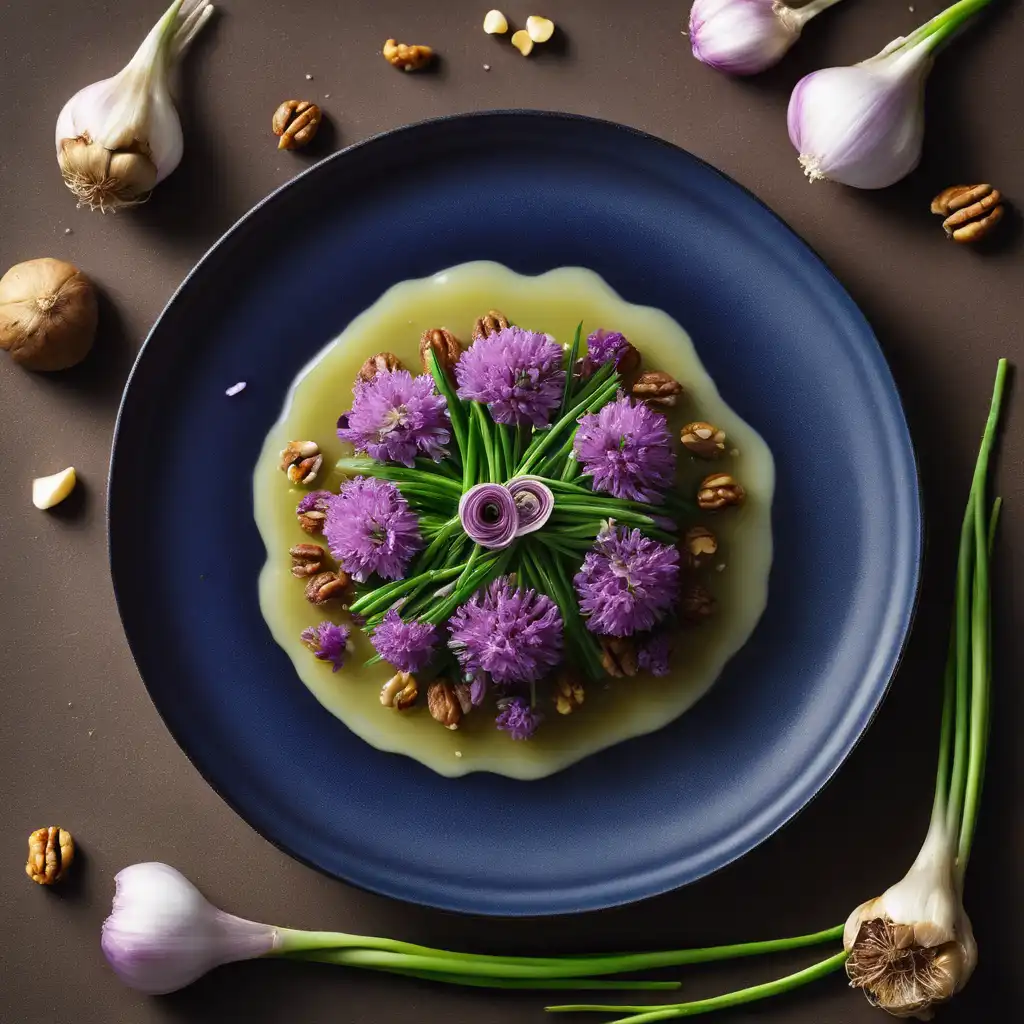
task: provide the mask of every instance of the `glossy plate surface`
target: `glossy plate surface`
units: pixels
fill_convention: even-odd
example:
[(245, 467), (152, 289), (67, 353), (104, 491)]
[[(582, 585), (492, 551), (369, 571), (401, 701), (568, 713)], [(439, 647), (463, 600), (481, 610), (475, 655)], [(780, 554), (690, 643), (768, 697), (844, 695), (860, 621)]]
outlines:
[[(452, 117), (389, 133), (330, 157), (264, 201), (218, 243), (185, 281), (151, 332), (128, 384), (115, 438), (109, 492), (110, 560), (120, 611), (141, 674), (167, 726), (208, 782), (265, 837), (306, 862), (359, 885), (405, 900), (483, 914), (545, 914), (593, 909), (646, 897), (704, 876), (747, 852), (802, 808), (835, 771), (867, 726), (895, 668), (913, 613), (922, 545), (915, 459), (897, 394), (877, 341), (853, 302), (813, 252), (748, 192), (687, 153), (630, 129), (573, 116), (510, 112)], [(252, 518), (251, 471), (289, 384), (302, 365), (392, 284), (475, 259), (494, 259), (524, 274), (580, 264), (596, 271), (628, 301), (663, 308), (687, 329), (726, 400), (763, 435), (776, 456), (775, 561), (767, 611), (750, 641), (699, 705), (661, 732), (614, 747), (536, 785), (485, 774), (447, 780), (405, 757), (382, 753), (360, 741), (313, 699), (271, 638), (258, 608), (256, 584), (265, 551)], [(232, 400), (223, 391), (241, 379), (249, 386)]]

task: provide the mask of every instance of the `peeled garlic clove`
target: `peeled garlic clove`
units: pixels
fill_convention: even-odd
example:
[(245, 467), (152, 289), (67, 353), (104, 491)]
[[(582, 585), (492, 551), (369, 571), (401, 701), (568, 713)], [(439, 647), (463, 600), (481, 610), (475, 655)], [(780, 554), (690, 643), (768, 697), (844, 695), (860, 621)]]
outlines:
[(502, 12), (498, 10), (491, 10), (486, 14), (483, 24), (484, 31), (489, 34), (505, 34), (508, 30), (508, 23), (506, 18)]
[(52, 508), (62, 502), (69, 496), (76, 485), (77, 480), (76, 471), (72, 466), (62, 471), (52, 475), (35, 479), (32, 486), (32, 502), (36, 508), (43, 510)]
[(548, 41), (554, 33), (555, 25), (551, 20), (541, 16), (528, 16), (526, 23), (526, 30), (530, 39), (535, 43), (543, 43)]
[(524, 57), (528, 56), (531, 53), (534, 46), (534, 42), (530, 37), (526, 30), (518, 30), (512, 35), (511, 40), (512, 45), (515, 46)]

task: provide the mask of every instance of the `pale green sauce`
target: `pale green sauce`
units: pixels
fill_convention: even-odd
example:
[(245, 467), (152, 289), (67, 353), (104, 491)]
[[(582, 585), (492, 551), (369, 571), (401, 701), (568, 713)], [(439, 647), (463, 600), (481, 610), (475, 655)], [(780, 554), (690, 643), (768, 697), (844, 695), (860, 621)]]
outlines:
[[(290, 389), (280, 418), (270, 429), (254, 473), (255, 518), (269, 554), (259, 580), (260, 606), (273, 636), (291, 658), (297, 675), (324, 707), (367, 742), (380, 749), (402, 753), (449, 777), (482, 770), (522, 779), (541, 778), (623, 740), (653, 731), (679, 717), (709, 689), (730, 657), (746, 642), (765, 608), (772, 549), (770, 510), (774, 485), (774, 463), (766, 443), (721, 398), (684, 329), (661, 310), (625, 303), (595, 274), (582, 268), (563, 268), (528, 278), (492, 262), (464, 264), (426, 279), (403, 282), (385, 293), (302, 371)], [(290, 439), (314, 439), (325, 453), (325, 468), (314, 487), (336, 490), (342, 478), (328, 467), (351, 450), (336, 439), (336, 417), (351, 406), (351, 384), (364, 359), (381, 350), (394, 352), (412, 372), (419, 372), (418, 340), (423, 330), (445, 325), (466, 343), (475, 318), (493, 307), (503, 311), (513, 322), (569, 342), (581, 318), (585, 335), (600, 327), (621, 331), (641, 350), (645, 369), (663, 369), (685, 385), (686, 395), (668, 419), (674, 430), (693, 419), (707, 419), (726, 430), (732, 454), (712, 464), (681, 454), (680, 485), (689, 495), (708, 472), (725, 469), (742, 482), (749, 496), (743, 507), (706, 515), (703, 520), (719, 535), (719, 553), (701, 574), (720, 604), (716, 618), (701, 627), (681, 632), (670, 677), (645, 677), (589, 685), (583, 707), (567, 717), (546, 708), (547, 720), (531, 741), (518, 743), (495, 729), (486, 708), (467, 717), (458, 731), (447, 730), (431, 719), (424, 704), (400, 714), (379, 704), (380, 687), (392, 673), (388, 665), (363, 666), (373, 652), (369, 642), (356, 630), (356, 652), (336, 674), (300, 643), (299, 632), (326, 617), (304, 599), (304, 582), (291, 577), (288, 550), (294, 543), (319, 540), (300, 531), (294, 509), (306, 489), (292, 487), (278, 468), (279, 452)], [(346, 622), (343, 612), (327, 616)]]

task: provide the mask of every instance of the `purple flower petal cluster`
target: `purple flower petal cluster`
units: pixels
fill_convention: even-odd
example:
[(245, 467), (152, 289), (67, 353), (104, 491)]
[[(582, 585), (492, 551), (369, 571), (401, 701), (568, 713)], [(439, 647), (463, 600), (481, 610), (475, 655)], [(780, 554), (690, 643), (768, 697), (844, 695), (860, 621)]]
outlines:
[(513, 740), (527, 740), (531, 738), (542, 720), (543, 716), (531, 708), (528, 702), (521, 698), (514, 698), (500, 702), (500, 712), (496, 719), (496, 725), (499, 730), (508, 732)]
[(346, 647), (350, 634), (348, 627), (337, 625), (329, 621), (324, 621), (314, 627), (309, 627), (301, 632), (300, 639), (314, 653), (317, 658), (332, 663), (334, 673), (343, 666), (346, 654)]
[(467, 673), (478, 674), (485, 671), (496, 684), (524, 683), (538, 680), (561, 659), (563, 636), (563, 620), (557, 605), (547, 596), (530, 589), (516, 589), (508, 578), (499, 578), (455, 611), (449, 622), (451, 636), (449, 644)]
[(445, 398), (435, 391), (432, 377), (428, 373), (414, 377), (406, 370), (379, 371), (371, 380), (356, 382), (352, 410), (339, 421), (338, 438), (353, 444), (357, 452), (365, 453), (378, 460), (401, 463), (412, 468), (416, 454), (421, 453), (439, 461), (448, 455), (445, 446), (451, 438)]
[(658, 677), (666, 676), (670, 669), (670, 659), (672, 651), (672, 637), (669, 629), (663, 628), (648, 636), (639, 646), (637, 652), (638, 665), (640, 669)]
[(404, 622), (395, 609), (390, 609), (372, 635), (372, 643), (378, 654), (401, 671), (413, 673), (421, 671), (430, 662), (439, 641), (439, 632), (436, 626), (423, 622)]
[(574, 578), (581, 611), (591, 632), (621, 637), (648, 630), (662, 619), (677, 599), (679, 586), (679, 552), (674, 546), (659, 543), (645, 536), (637, 529), (616, 528), (610, 521), (597, 537), (594, 548), (586, 554), (581, 568)]
[(565, 378), (562, 347), (548, 335), (527, 331), (517, 327), (508, 327), (476, 342), (464, 352), (455, 367), (459, 397), (486, 403), (495, 422), (506, 424), (531, 424), (535, 427), (545, 426), (562, 401)]
[(588, 377), (600, 367), (613, 361), (616, 365), (631, 345), (625, 336), (618, 332), (610, 332), (603, 329), (599, 329), (587, 337), (587, 354), (582, 363), (582, 373), (584, 377)]
[(585, 475), (592, 477), (592, 486), (597, 491), (609, 493), (618, 498), (660, 504), (674, 479), (676, 457), (665, 418), (642, 402), (636, 402), (621, 393), (616, 400), (605, 405), (598, 412), (581, 417), (574, 443), (574, 450)]
[(320, 490), (308, 493), (299, 502), (296, 509), (296, 514), (299, 515), (312, 511), (316, 511), (326, 513), (330, 500), (333, 496), (330, 491)]
[(331, 497), (324, 531), (331, 553), (354, 579), (362, 583), (375, 572), (385, 579), (401, 579), (409, 561), (423, 545), (417, 519), (396, 487), (389, 481), (358, 476), (343, 485), (340, 494)]

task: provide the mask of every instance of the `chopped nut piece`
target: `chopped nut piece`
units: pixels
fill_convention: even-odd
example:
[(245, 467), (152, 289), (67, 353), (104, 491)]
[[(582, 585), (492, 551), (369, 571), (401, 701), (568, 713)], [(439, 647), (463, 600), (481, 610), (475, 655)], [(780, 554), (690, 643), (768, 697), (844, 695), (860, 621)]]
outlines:
[(57, 826), (46, 828), (40, 828), (31, 833), (28, 840), (28, 859), (26, 865), (26, 873), (35, 882), (42, 885), (52, 885), (65, 877), (73, 861), (75, 848), (73, 838), (67, 830)]
[(469, 683), (459, 683), (454, 685), (453, 689), (463, 715), (467, 715), (473, 710), (472, 691), (472, 685)]
[(500, 10), (491, 10), (486, 15), (484, 19), (483, 26), (484, 31), (489, 34), (504, 34), (508, 29), (508, 23), (506, 18)]
[(462, 349), (461, 344), (454, 334), (446, 328), (438, 328), (425, 331), (421, 337), (419, 348), (422, 368), (426, 372), (430, 372), (427, 357), (428, 350), (433, 350), (439, 366), (449, 377), (453, 374), (455, 365), (461, 356)]
[(712, 556), (718, 551), (718, 542), (713, 532), (704, 526), (696, 526), (689, 529), (684, 536), (683, 543), (686, 560), (692, 568), (699, 568), (703, 563), (704, 559)]
[(602, 637), (601, 642), (602, 653), (600, 662), (610, 676), (619, 678), (636, 676), (638, 669), (638, 664), (635, 646), (631, 638), (627, 637)]
[(698, 421), (687, 424), (682, 429), (680, 435), (681, 443), (693, 454), (705, 459), (716, 459), (724, 453), (726, 446), (726, 433), (708, 422)]
[(427, 692), (427, 700), (429, 712), (434, 719), (450, 730), (457, 730), (462, 715), (460, 703), (451, 684), (443, 680), (437, 680), (429, 686)]
[(396, 355), (389, 352), (381, 352), (367, 359), (358, 372), (357, 381), (369, 382), (379, 373), (405, 369), (403, 365)]
[(509, 327), (509, 321), (501, 312), (492, 309), (485, 315), (478, 318), (474, 323), (472, 334), (473, 340), (481, 340)]
[(281, 451), (280, 467), (286, 474), (291, 482), (308, 486), (314, 482), (323, 462), (323, 458), (316, 443), (311, 441), (289, 441), (287, 447)]
[(318, 545), (307, 543), (300, 543), (292, 547), (289, 552), (293, 561), (291, 572), (294, 577), (301, 578), (313, 576), (321, 572), (326, 554), (325, 549)]
[(306, 599), (311, 603), (319, 606), (333, 600), (346, 599), (350, 593), (350, 577), (343, 571), (336, 572), (326, 571), (312, 576), (306, 586), (305, 591)]
[(647, 371), (640, 375), (632, 387), (632, 395), (636, 398), (646, 401), (650, 406), (657, 407), (671, 408), (676, 406), (678, 398), (683, 392), (682, 386), (670, 375), (661, 371)]
[(530, 37), (527, 31), (522, 29), (517, 31), (512, 35), (511, 40), (512, 45), (515, 46), (524, 57), (528, 56), (532, 51), (534, 47), (534, 42)]
[(728, 474), (712, 474), (704, 479), (700, 486), (697, 496), (698, 506), (702, 509), (711, 511), (718, 510), (727, 506), (738, 506), (745, 500), (745, 489)]
[(526, 30), (531, 40), (535, 43), (543, 43), (548, 41), (554, 33), (555, 25), (550, 19), (543, 17), (534, 15), (528, 17), (526, 23)]
[(331, 495), (325, 491), (312, 492), (301, 501), (296, 510), (298, 524), (303, 531), (309, 534), (317, 534), (323, 532), (326, 521), (327, 512)]
[(409, 673), (400, 671), (381, 687), (380, 703), (386, 707), (392, 707), (396, 710), (401, 711), (406, 710), (414, 704), (418, 698), (418, 685), (414, 676)]
[(958, 243), (970, 244), (979, 240), (986, 235), (1003, 219), (1005, 208), (1001, 203), (1002, 197), (1000, 192), (989, 184), (980, 184), (972, 186), (961, 185), (947, 188), (932, 200), (931, 212), (944, 217), (943, 226), (947, 236)]
[(680, 600), (680, 613), (684, 620), (694, 624), (702, 622), (714, 614), (717, 608), (717, 602), (711, 593), (698, 583), (691, 583), (683, 588)]
[(583, 684), (577, 675), (571, 670), (566, 669), (560, 674), (555, 683), (554, 702), (558, 713), (562, 715), (568, 715), (583, 704), (585, 695)]
[(419, 70), (426, 66), (434, 57), (433, 51), (429, 46), (421, 45), (410, 45), (399, 43), (394, 39), (388, 39), (383, 46), (382, 53), (385, 59), (393, 66), (408, 72)]
[(311, 141), (316, 134), (322, 119), (322, 112), (316, 104), (306, 100), (287, 100), (278, 107), (273, 117), (272, 128), (275, 135), (280, 137), (278, 148), (284, 150), (292, 150), (304, 147)]

